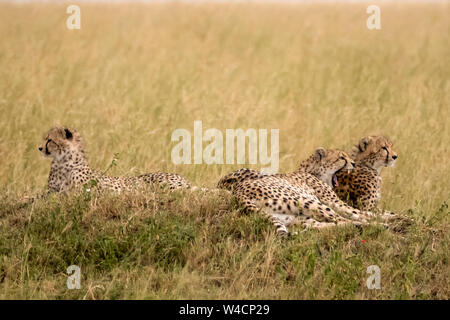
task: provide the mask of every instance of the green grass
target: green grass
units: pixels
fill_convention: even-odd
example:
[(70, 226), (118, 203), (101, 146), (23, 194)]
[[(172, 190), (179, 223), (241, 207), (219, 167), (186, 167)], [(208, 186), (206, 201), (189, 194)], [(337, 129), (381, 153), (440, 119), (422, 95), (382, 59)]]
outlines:
[[(130, 298), (134, 299), (225, 298), (343, 299), (364, 298), (403, 299), (407, 298), (444, 299), (448, 297), (448, 236), (445, 231), (448, 226), (448, 206), (444, 205), (433, 215), (433, 219), (420, 219), (422, 212), (409, 212), (416, 220), (406, 233), (396, 233), (375, 225), (360, 230), (352, 226), (322, 231), (302, 231), (286, 240), (278, 239), (270, 224), (258, 215), (244, 216), (227, 195), (216, 196), (185, 192), (153, 195), (147, 194), (123, 195), (78, 195), (68, 198), (54, 197), (48, 200), (39, 200), (29, 208), (22, 208), (12, 199), (3, 199), (1, 210), (0, 254), (3, 258), (0, 274), (1, 298), (84, 298), (107, 299)], [(65, 269), (72, 264), (80, 266), (82, 274), (82, 290), (67, 290)], [(367, 267), (373, 264), (380, 266), (382, 290), (366, 289)]]
[[(0, 4), (0, 239), (0, 298), (69, 299), (250, 299), (449, 299), (449, 164), (449, 43), (448, 4), (381, 4), (382, 30), (370, 32), (365, 26), (367, 4), (328, 5), (212, 4), (94, 5), (82, 4), (82, 30), (70, 31), (65, 28), (65, 6), (56, 4)], [(199, 186), (213, 187), (222, 175), (242, 166), (236, 165), (173, 165), (169, 154), (176, 143), (169, 142), (172, 131), (183, 127), (193, 133), (193, 120), (203, 121), (203, 129), (280, 129), (280, 172), (291, 171), (317, 147), (349, 149), (360, 137), (371, 134), (390, 135), (399, 156), (396, 167), (383, 170), (382, 207), (414, 219), (410, 227), (401, 233), (374, 225), (361, 230), (355, 227), (304, 231), (285, 240), (278, 239), (268, 221), (256, 215), (245, 216), (228, 195), (181, 192), (170, 194), (149, 190), (145, 194), (113, 195), (80, 194), (69, 197), (52, 196), (25, 207), (19, 203), (22, 196), (40, 192), (45, 188), (50, 162), (37, 152), (41, 135), (56, 123), (75, 127), (85, 138), (91, 165), (112, 175), (131, 175), (154, 171), (178, 172)], [(82, 268), (81, 290), (66, 289), (66, 268), (74, 263)], [(381, 290), (366, 289), (366, 268), (373, 264), (381, 267)]]

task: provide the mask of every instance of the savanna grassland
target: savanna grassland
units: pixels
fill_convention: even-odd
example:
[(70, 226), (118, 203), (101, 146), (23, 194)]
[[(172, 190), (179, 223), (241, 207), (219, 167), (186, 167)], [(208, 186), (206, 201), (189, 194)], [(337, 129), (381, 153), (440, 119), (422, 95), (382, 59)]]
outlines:
[[(367, 30), (367, 3), (334, 5), (318, 4), (81, 4), (81, 30), (66, 29), (66, 5), (49, 3), (16, 5), (0, 3), (0, 298), (38, 299), (250, 299), (449, 299), (449, 263), (450, 91), (450, 49), (449, 4), (380, 4), (382, 30)], [(52, 196), (24, 206), (21, 198), (44, 191), (51, 161), (40, 156), (37, 148), (45, 131), (59, 123), (76, 128), (84, 136), (91, 166), (102, 171), (109, 167), (116, 153), (118, 159), (107, 173), (115, 175), (134, 175), (152, 171), (178, 172), (199, 186), (213, 188), (221, 176), (244, 165), (174, 165), (171, 160), (173, 130), (186, 127), (192, 134), (194, 120), (202, 120), (204, 129), (279, 129), (280, 172), (291, 171), (317, 147), (349, 149), (365, 134), (383, 134), (391, 138), (399, 155), (395, 168), (384, 169), (381, 207), (413, 218), (412, 224), (401, 233), (375, 225), (362, 228), (344, 227), (328, 230), (299, 232), (288, 239), (278, 240), (270, 223), (256, 215), (243, 215), (238, 205), (227, 195), (182, 192), (171, 193), (150, 191), (144, 194), (120, 195), (84, 193), (70, 197)], [(66, 289), (67, 267), (74, 264), (82, 268), (81, 290)], [(381, 290), (366, 289), (366, 268), (372, 264), (381, 267)]]

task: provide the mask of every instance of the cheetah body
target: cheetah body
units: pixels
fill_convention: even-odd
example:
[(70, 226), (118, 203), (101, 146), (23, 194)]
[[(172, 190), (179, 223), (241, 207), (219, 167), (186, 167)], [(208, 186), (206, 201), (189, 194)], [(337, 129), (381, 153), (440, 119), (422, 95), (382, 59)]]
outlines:
[(53, 159), (48, 180), (48, 188), (50, 192), (66, 192), (91, 183), (96, 186), (99, 190), (129, 191), (138, 186), (142, 186), (148, 184), (155, 184), (166, 187), (171, 190), (182, 188), (190, 188), (190, 183), (181, 176), (177, 174), (157, 172), (133, 177), (112, 177), (91, 169), (87, 160), (80, 135), (73, 129), (58, 127), (50, 130), (45, 136), (43, 145), (39, 149), (45, 156), (54, 158)]
[(382, 179), (380, 175), (382, 167), (393, 166), (398, 157), (396, 152), (393, 149), (392, 142), (384, 136), (369, 136), (361, 139), (357, 145), (353, 148), (352, 157), (355, 162), (355, 168), (350, 172), (338, 172), (337, 177), (338, 183), (333, 188), (337, 195), (348, 204), (361, 210), (373, 210), (377, 205), (381, 197), (381, 191)]
[[(265, 174), (249, 169), (241, 169), (222, 178), (218, 184), (218, 188), (229, 190), (243, 206), (246, 211), (260, 211), (269, 217), (277, 228), (279, 234), (287, 233), (286, 226), (292, 223), (301, 224), (307, 227), (326, 227), (338, 224), (364, 224), (371, 213), (363, 213), (356, 209), (350, 207), (338, 198), (331, 187), (336, 179), (336, 172), (343, 170), (352, 170), (353, 162), (348, 155), (341, 151), (318, 149), (313, 155), (301, 163), (298, 172), (282, 174)], [(337, 211), (343, 215), (334, 212)]]

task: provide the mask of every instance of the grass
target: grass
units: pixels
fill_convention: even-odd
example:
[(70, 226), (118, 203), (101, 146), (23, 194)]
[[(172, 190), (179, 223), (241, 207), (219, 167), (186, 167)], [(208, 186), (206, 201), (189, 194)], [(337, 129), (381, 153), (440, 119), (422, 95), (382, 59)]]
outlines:
[[(48, 3), (18, 5), (1, 3), (0, 12), (0, 180), (0, 298), (55, 299), (252, 299), (448, 299), (450, 286), (448, 278), (449, 226), (449, 117), (449, 42), (448, 4), (380, 4), (382, 29), (370, 32), (365, 26), (367, 3), (331, 5), (319, 4), (286, 5), (263, 4), (81, 4), (82, 26), (78, 32), (65, 29), (65, 5)], [(17, 203), (21, 196), (43, 191), (51, 164), (37, 153), (41, 135), (56, 123), (75, 127), (85, 137), (91, 165), (115, 175), (131, 175), (154, 171), (178, 172), (199, 186), (213, 187), (222, 175), (242, 166), (236, 165), (174, 165), (170, 159), (172, 131), (183, 127), (193, 133), (193, 120), (202, 120), (204, 128), (280, 129), (280, 172), (290, 171), (317, 147), (349, 149), (361, 136), (375, 133), (391, 136), (399, 156), (396, 167), (383, 170), (382, 206), (415, 220), (405, 233), (396, 233), (374, 225), (361, 230), (351, 227), (322, 231), (304, 231), (286, 240), (279, 240), (268, 222), (258, 216), (244, 216), (230, 197), (187, 192), (122, 195), (81, 194), (70, 197), (55, 196), (24, 207)], [(66, 268), (73, 263), (82, 268), (81, 290), (66, 289)], [(367, 267), (375, 264), (381, 267), (381, 290), (366, 289)]]

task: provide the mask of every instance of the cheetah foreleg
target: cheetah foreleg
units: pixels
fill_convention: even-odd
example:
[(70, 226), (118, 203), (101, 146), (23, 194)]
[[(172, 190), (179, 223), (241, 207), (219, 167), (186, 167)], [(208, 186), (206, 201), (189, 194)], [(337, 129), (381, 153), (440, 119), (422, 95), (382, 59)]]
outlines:
[(323, 229), (327, 228), (334, 227), (337, 225), (347, 225), (352, 224), (357, 226), (363, 224), (357, 221), (340, 221), (336, 223), (332, 222), (317, 221), (317, 220), (307, 217), (308, 218), (303, 217), (303, 218), (299, 224), (305, 227), (305, 229)]
[(298, 201), (298, 205), (300, 212), (304, 215), (314, 219), (320, 222), (329, 222), (334, 224), (338, 224), (340, 222), (350, 222), (350, 220), (337, 214), (333, 209), (321, 203), (318, 199), (301, 197)]
[(361, 211), (348, 205), (340, 199), (338, 197), (334, 192), (331, 192), (327, 194), (327, 197), (322, 197), (321, 201), (339, 213), (345, 214), (349, 219), (366, 223), (368, 218), (373, 218), (375, 215), (369, 211)]

